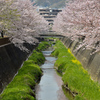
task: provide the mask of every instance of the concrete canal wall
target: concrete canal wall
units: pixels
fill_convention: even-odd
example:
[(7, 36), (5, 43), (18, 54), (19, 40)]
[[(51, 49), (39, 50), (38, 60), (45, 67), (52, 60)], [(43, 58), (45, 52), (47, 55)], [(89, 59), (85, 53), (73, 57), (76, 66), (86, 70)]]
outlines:
[[(12, 80), (14, 76), (17, 72), (18, 70), (21, 66), (23, 62), (24, 61), (25, 61), (29, 54), (29, 53), (21, 51), (20, 49), (14, 46), (14, 44), (10, 43), (6, 43), (8, 44), (2, 45), (0, 47), (0, 94), (2, 91), (8, 83)], [(30, 51), (30, 52), (35, 48), (36, 48), (38, 44), (34, 45), (31, 45), (26, 43), (25, 45), (24, 43), (25, 47), (27, 47)]]
[(9, 38), (7, 37), (3, 38), (0, 38), (0, 45), (4, 45), (5, 44), (10, 43)]
[(73, 41), (66, 37), (62, 38), (61, 39), (61, 40), (64, 44), (66, 47), (71, 49), (71, 51), (77, 59), (81, 62), (83, 66), (89, 73), (92, 79), (99, 82), (100, 84), (100, 52), (96, 53), (91, 55), (91, 53), (95, 50), (82, 49), (85, 47), (80, 48), (79, 50), (75, 51), (75, 49), (78, 45), (79, 44), (79, 40)]

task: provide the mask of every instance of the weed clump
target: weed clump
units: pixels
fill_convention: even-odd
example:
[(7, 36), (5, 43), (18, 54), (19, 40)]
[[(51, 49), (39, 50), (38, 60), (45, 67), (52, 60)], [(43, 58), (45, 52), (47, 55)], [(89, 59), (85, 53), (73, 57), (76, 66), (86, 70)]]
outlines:
[(39, 51), (44, 50), (50, 46), (50, 44), (48, 42), (44, 41), (45, 42), (41, 42), (36, 49), (36, 51)]

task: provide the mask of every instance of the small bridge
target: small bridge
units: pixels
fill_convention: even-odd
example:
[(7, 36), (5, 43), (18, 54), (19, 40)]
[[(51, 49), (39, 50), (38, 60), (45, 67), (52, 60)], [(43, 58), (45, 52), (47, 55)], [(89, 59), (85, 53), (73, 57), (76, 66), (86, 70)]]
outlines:
[(55, 34), (40, 34), (40, 37), (43, 38), (47, 38), (51, 37), (54, 38), (63, 38), (64, 36), (63, 35)]

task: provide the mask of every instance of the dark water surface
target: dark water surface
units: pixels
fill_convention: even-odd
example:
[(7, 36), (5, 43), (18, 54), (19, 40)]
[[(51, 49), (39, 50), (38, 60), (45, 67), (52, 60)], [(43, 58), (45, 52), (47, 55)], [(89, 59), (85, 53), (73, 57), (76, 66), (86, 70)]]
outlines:
[(62, 89), (62, 85), (63, 83), (60, 76), (58, 76), (54, 68), (54, 63), (56, 60), (56, 58), (55, 57), (51, 57), (50, 55), (52, 51), (48, 51), (50, 50), (46, 51), (43, 51), (43, 53), (46, 59), (45, 63), (41, 66), (42, 72), (43, 70), (43, 75), (40, 82), (36, 87), (36, 99), (39, 100), (68, 100), (65, 96)]

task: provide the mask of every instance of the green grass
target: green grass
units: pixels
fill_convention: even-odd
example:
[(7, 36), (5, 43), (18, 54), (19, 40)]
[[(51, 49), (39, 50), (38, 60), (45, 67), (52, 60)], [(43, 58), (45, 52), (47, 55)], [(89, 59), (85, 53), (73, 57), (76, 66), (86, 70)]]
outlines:
[(100, 100), (100, 85), (92, 80), (91, 79), (91, 78), (87, 71), (83, 68), (81, 64), (73, 55), (70, 50), (71, 49), (66, 49), (66, 47), (61, 43), (63, 42), (57, 41), (57, 42), (54, 48), (55, 48), (55, 51), (51, 54), (59, 58), (57, 60), (55, 63), (56, 68), (57, 66), (58, 73), (59, 71), (62, 75), (62, 79), (65, 85), (69, 85), (68, 86), (72, 92), (78, 93), (79, 94), (75, 96), (75, 100)]
[(68, 91), (70, 90), (68, 90), (62, 86), (62, 89), (65, 95), (68, 99), (69, 100), (73, 100), (74, 99), (73, 95)]
[(58, 39), (55, 37), (47, 37), (44, 39)]
[(50, 46), (50, 44), (48, 42), (44, 41), (43, 42), (42, 41), (36, 49), (37, 51), (41, 51), (44, 50)]
[(29, 57), (27, 61), (25, 61), (23, 65), (18, 72), (18, 73), (14, 78), (12, 82), (8, 85), (0, 96), (0, 100), (36, 100), (35, 98), (35, 94), (33, 90), (34, 90), (35, 86), (39, 80), (42, 74), (42, 72), (39, 66), (37, 66), (43, 63), (44, 63), (45, 59), (41, 51), (42, 50), (43, 50), (45, 46), (45, 50), (46, 48), (49, 44), (45, 42), (42, 43), (41, 42), (37, 48), (38, 51), (34, 50), (32, 55)]
[(34, 60), (32, 61), (35, 65), (36, 64), (38, 63), (39, 65), (43, 63), (45, 59), (45, 58), (40, 50), (39, 52), (35, 50), (34, 49), (33, 53), (29, 58), (29, 60)]

